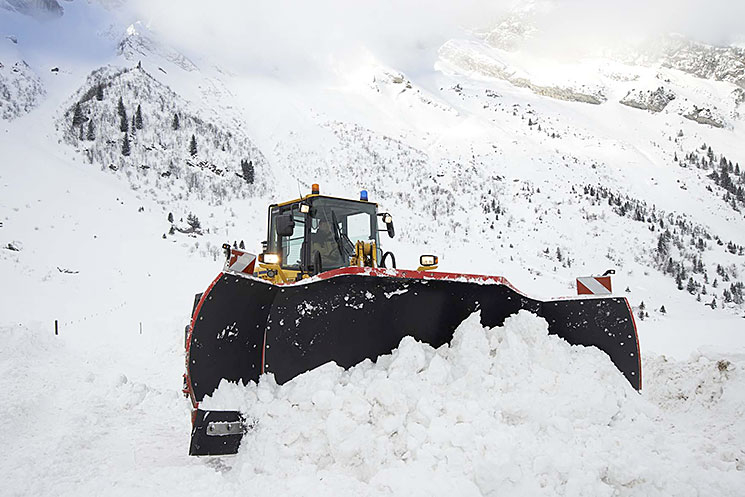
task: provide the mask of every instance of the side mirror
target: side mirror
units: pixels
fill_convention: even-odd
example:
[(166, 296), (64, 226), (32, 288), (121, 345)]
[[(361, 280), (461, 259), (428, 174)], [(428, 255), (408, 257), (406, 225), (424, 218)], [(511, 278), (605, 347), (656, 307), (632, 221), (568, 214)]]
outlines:
[(395, 232), (391, 214), (386, 213), (382, 215), (383, 222), (385, 223), (387, 232), (390, 238), (394, 238)]
[(286, 214), (284, 215), (277, 216), (276, 221), (276, 231), (279, 236), (290, 236), (294, 233), (295, 223), (292, 214)]

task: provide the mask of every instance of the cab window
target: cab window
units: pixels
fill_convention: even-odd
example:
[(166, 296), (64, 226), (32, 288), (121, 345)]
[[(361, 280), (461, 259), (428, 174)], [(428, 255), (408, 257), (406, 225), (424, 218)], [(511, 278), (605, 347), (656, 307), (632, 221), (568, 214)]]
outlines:
[(281, 265), (284, 267), (291, 267), (299, 270), (303, 260), (302, 253), (305, 235), (305, 215), (297, 211), (293, 211), (293, 216), (295, 224), (294, 230), (292, 235), (281, 238), (282, 251), (281, 258)]

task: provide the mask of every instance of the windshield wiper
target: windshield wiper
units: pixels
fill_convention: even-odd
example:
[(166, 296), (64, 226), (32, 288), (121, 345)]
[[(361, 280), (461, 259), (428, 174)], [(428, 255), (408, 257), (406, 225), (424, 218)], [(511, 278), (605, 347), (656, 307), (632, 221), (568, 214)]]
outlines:
[(334, 238), (336, 242), (342, 257), (350, 257), (354, 254), (354, 250), (348, 251), (342, 239), (342, 237), (346, 238), (346, 242), (350, 245), (352, 245), (351, 241), (346, 235), (342, 233), (339, 227), (337, 218), (335, 213), (333, 210), (331, 211), (334, 230)]

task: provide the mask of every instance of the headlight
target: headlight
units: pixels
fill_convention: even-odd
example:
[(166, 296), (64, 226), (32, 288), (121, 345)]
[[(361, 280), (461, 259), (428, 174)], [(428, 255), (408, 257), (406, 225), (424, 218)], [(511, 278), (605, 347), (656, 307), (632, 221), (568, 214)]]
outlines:
[(389, 224), (392, 223), (392, 216), (389, 214), (385, 214), (383, 218), (383, 220), (385, 224)]
[(420, 256), (420, 265), (424, 267), (434, 266), (438, 264), (438, 257), (434, 255), (424, 255)]
[(306, 214), (309, 212), (310, 208), (311, 207), (307, 204), (300, 204), (300, 212), (304, 214)]
[(280, 256), (278, 254), (268, 253), (264, 253), (263, 256), (263, 261), (260, 261), (266, 264), (279, 264), (280, 260)]

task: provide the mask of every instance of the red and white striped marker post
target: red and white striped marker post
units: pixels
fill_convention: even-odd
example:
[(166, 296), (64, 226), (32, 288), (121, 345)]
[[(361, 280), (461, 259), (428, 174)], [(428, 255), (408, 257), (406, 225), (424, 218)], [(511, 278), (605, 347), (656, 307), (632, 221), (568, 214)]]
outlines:
[(577, 293), (579, 295), (608, 295), (612, 294), (611, 276), (592, 276), (588, 277), (576, 277)]
[(230, 251), (230, 255), (225, 263), (224, 270), (231, 272), (252, 275), (254, 271), (256, 259), (256, 255), (233, 248)]

